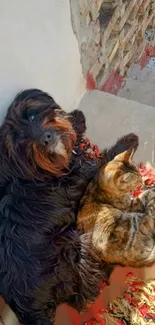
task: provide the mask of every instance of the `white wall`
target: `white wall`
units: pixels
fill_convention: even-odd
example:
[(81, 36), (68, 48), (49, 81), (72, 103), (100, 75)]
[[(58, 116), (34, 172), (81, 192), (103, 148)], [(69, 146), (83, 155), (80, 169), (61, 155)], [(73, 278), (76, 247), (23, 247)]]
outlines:
[(7, 107), (16, 93), (28, 87), (36, 87), (51, 93), (56, 100), (64, 108), (69, 110), (78, 102), (85, 91), (85, 82), (82, 74), (82, 70), (80, 62), (80, 56), (77, 41), (72, 29), (70, 11), (69, 0), (0, 0), (0, 122), (3, 118)]

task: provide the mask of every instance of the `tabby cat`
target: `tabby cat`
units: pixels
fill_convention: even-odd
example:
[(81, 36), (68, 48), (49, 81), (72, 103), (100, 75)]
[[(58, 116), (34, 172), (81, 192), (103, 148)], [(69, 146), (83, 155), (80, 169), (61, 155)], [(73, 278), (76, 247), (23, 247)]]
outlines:
[(105, 166), (101, 168), (98, 174), (95, 178), (89, 185), (83, 198), (82, 199), (78, 216), (78, 228), (83, 230), (86, 233), (91, 233), (93, 247), (103, 261), (110, 263), (118, 264), (126, 266), (141, 267), (149, 265), (155, 261), (155, 188), (146, 190), (138, 198), (133, 198), (131, 194), (137, 187), (142, 185), (142, 179), (138, 172), (138, 168), (132, 160), (133, 152), (129, 151), (125, 151), (117, 156)]

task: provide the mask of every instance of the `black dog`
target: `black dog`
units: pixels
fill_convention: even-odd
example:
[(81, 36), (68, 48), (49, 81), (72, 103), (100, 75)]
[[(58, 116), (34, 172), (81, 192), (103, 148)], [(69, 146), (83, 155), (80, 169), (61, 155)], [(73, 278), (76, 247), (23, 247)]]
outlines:
[(94, 300), (98, 294), (101, 282), (108, 278), (113, 266), (107, 266), (100, 262), (92, 251), (89, 238), (81, 234), (76, 228), (76, 217), (79, 201), (89, 182), (93, 178), (101, 163), (105, 163), (119, 153), (130, 147), (137, 148), (138, 144), (137, 135), (131, 134), (119, 140), (109, 151), (105, 150), (100, 162), (86, 158), (84, 153), (79, 151), (79, 142), (85, 131), (85, 119), (82, 112), (77, 111), (67, 114), (62, 110), (48, 94), (36, 89), (26, 90), (18, 95), (9, 108), (4, 122), (0, 129), (0, 293), (16, 314), (20, 321), (25, 325), (50, 324), (50, 319), (54, 314), (57, 305), (66, 301), (80, 311), (86, 303)]

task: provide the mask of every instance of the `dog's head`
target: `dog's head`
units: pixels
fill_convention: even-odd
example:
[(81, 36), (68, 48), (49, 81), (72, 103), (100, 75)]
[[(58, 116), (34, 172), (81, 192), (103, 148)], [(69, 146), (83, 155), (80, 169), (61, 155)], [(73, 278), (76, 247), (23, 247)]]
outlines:
[(1, 128), (1, 132), (0, 133), (2, 141), (9, 158), (23, 174), (34, 174), (38, 169), (38, 168), (58, 176), (63, 175), (67, 170), (74, 145), (76, 141), (76, 130), (73, 123), (75, 119), (72, 115), (65, 113), (49, 94), (37, 89), (29, 89), (18, 94), (10, 106), (5, 120)]

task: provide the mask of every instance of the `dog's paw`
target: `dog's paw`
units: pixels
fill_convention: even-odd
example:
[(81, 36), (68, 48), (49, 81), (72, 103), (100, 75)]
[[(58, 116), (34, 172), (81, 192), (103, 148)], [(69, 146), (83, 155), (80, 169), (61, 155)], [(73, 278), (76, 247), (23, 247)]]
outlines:
[(82, 111), (78, 110), (75, 110), (73, 111), (69, 114), (71, 119), (72, 124), (77, 136), (77, 138), (81, 138), (84, 134), (86, 130), (86, 120), (84, 115)]

